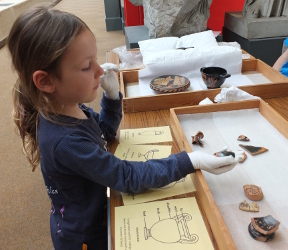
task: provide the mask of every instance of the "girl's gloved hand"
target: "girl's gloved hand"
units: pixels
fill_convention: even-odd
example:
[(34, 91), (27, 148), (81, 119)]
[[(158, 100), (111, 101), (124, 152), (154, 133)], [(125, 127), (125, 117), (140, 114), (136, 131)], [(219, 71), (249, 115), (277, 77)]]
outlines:
[(104, 93), (107, 98), (112, 99), (114, 100), (119, 99), (119, 83), (117, 77), (115, 73), (119, 72), (119, 69), (117, 65), (115, 64), (110, 63), (106, 63), (101, 65), (100, 65), (104, 71), (104, 73), (101, 77), (101, 81), (100, 86), (104, 89)]
[(187, 153), (194, 167), (194, 169), (199, 169), (204, 170), (210, 173), (217, 175), (227, 172), (234, 168), (237, 163), (242, 159), (244, 159), (244, 151), (239, 150), (235, 151), (231, 151), (235, 153), (235, 158), (232, 156), (219, 157), (199, 151), (195, 151), (191, 153)]

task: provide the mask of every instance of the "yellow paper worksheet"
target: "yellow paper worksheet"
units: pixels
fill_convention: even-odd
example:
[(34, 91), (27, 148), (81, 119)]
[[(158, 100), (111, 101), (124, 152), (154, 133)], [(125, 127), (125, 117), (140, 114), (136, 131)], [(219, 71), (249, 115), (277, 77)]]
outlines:
[(146, 128), (130, 129), (126, 129), (120, 130), (120, 135), (119, 142), (120, 144), (124, 143), (129, 144), (139, 144), (152, 143), (165, 142), (172, 141), (172, 137), (171, 133), (170, 128), (169, 126), (163, 126), (161, 127), (150, 127)]
[(115, 207), (115, 250), (145, 250), (149, 249), (166, 250), (189, 250), (199, 250), (203, 249), (207, 250), (214, 249), (207, 231), (202, 217), (195, 198), (191, 197), (189, 198), (177, 199), (153, 202), (134, 205), (129, 206)]
[(122, 160), (135, 161), (146, 161), (152, 159), (160, 159), (168, 157), (171, 153), (171, 150), (172, 146), (160, 145), (147, 145), (119, 144), (114, 154), (116, 157)]
[(187, 176), (179, 180), (180, 181), (173, 182), (161, 188), (152, 188), (141, 193), (137, 194), (133, 194), (121, 193), (124, 205), (129, 205), (147, 202), (156, 200), (181, 194), (190, 193), (196, 191), (195, 187), (190, 176), (188, 174)]
[[(124, 205), (128, 205), (146, 202), (181, 194), (188, 193), (196, 191), (195, 187), (190, 176), (188, 174), (186, 177), (179, 180), (171, 183), (166, 186), (160, 188), (150, 189), (139, 194), (135, 194), (121, 193)], [(168, 157), (171, 153), (171, 146), (159, 145), (141, 145), (119, 144), (116, 150), (114, 155), (119, 158), (123, 160), (134, 161), (146, 161), (152, 159), (160, 159)]]

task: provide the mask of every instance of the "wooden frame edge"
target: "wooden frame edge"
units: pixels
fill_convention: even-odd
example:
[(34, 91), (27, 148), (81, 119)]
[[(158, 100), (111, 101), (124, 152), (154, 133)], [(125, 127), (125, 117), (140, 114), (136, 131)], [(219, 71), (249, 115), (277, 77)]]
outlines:
[[(213, 233), (213, 236), (216, 241), (216, 245), (221, 249), (233, 250), (234, 249), (236, 250), (236, 247), (223, 219), (215, 201), (211, 192), (201, 171), (196, 169), (196, 173), (190, 175), (197, 191), (199, 200), (200, 200), (201, 204), (209, 223), (210, 228)], [(182, 129), (176, 129), (181, 126), (177, 118), (177, 114), (175, 113), (175, 109), (170, 109), (170, 126), (173, 131), (174, 135), (178, 138), (177, 143), (180, 149), (181, 150), (185, 150), (188, 152), (193, 152), (186, 137), (184, 134)], [(181, 144), (180, 146), (178, 142), (180, 137)]]

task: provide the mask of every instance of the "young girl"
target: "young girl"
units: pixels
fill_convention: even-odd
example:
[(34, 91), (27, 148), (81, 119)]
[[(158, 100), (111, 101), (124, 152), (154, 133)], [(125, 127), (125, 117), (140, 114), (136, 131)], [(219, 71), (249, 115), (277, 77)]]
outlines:
[[(121, 95), (118, 82), (114, 73), (117, 69), (116, 65), (110, 64), (99, 65), (97, 61), (97, 50), (95, 38), (92, 33), (83, 21), (71, 14), (55, 10), (48, 6), (38, 6), (24, 13), (15, 21), (8, 38), (8, 45), (12, 58), (13, 64), (19, 76), (13, 92), (14, 108), (14, 119), (20, 134), (23, 144), (23, 148), (33, 169), (40, 163), (45, 185), (52, 204), (50, 221), (51, 235), (55, 250), (87, 249), (107, 249), (106, 192), (106, 187), (123, 192), (138, 193), (147, 189), (161, 187), (178, 180), (197, 169), (205, 170), (215, 174), (223, 173), (233, 168), (243, 156), (241, 152), (236, 152), (236, 157), (217, 157), (208, 154), (197, 152), (190, 153), (182, 152), (161, 160), (150, 160), (146, 162), (134, 162), (122, 161), (106, 150), (106, 140), (115, 137), (122, 116)], [(83, 104), (94, 100), (99, 86), (105, 89), (101, 103), (102, 109), (99, 115)]]

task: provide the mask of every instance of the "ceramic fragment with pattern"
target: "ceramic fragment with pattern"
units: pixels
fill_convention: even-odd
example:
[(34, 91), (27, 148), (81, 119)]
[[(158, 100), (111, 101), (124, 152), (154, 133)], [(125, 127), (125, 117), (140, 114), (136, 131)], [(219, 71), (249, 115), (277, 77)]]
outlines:
[(273, 239), (275, 235), (275, 233), (274, 233), (267, 235), (262, 234), (255, 229), (252, 224), (252, 221), (248, 226), (248, 231), (251, 237), (256, 240), (260, 241), (265, 242), (269, 241)]
[(250, 204), (247, 203), (245, 199), (244, 201), (239, 204), (239, 209), (243, 211), (252, 212), (259, 212), (259, 208), (258, 204), (257, 204), (254, 202), (253, 202)]
[(218, 157), (222, 157), (232, 155), (235, 159), (235, 153), (231, 151), (223, 150), (215, 153), (213, 154)]
[(247, 136), (243, 135), (239, 135), (237, 139), (239, 141), (250, 141), (250, 140)]
[(251, 218), (251, 222), (254, 228), (260, 233), (265, 235), (269, 235), (275, 232), (278, 228), (280, 224), (280, 222), (278, 221), (270, 215), (263, 217), (259, 217)]
[(247, 198), (253, 201), (259, 201), (263, 199), (263, 193), (261, 187), (251, 184), (247, 184), (243, 186), (244, 191)]
[(205, 138), (204, 137), (204, 136), (203, 132), (200, 131), (199, 130), (195, 136), (191, 136), (192, 138), (192, 144), (200, 145), (202, 148), (204, 144), (203, 143), (201, 139)]
[(257, 147), (249, 145), (238, 144), (240, 145), (239, 146), (245, 150), (250, 154), (254, 156), (255, 155), (263, 153), (269, 150), (264, 147)]

